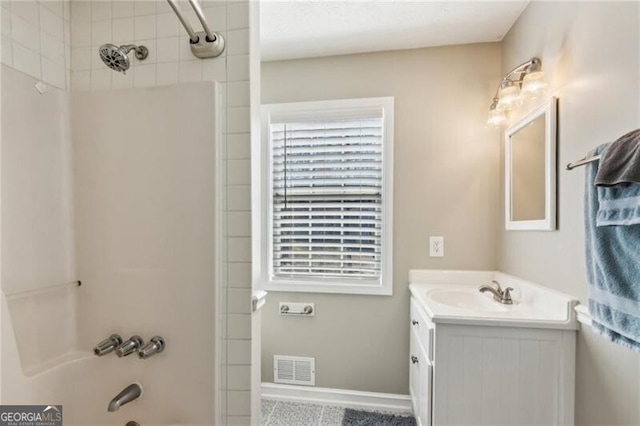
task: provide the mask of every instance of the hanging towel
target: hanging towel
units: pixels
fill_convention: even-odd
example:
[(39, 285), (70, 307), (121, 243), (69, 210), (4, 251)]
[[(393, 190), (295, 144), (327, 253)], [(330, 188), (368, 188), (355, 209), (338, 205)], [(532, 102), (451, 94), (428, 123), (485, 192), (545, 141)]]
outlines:
[[(587, 275), (589, 283), (589, 311), (593, 319), (593, 329), (613, 341), (640, 352), (640, 220), (640, 213), (637, 209), (623, 220), (619, 222), (617, 212), (640, 202), (640, 184), (629, 184), (617, 187), (596, 187), (595, 182), (599, 161), (587, 165), (585, 184), (585, 241), (587, 269)], [(608, 144), (599, 147), (589, 155), (601, 155), (607, 151)]]
[(611, 146), (603, 153), (597, 173), (595, 183), (599, 186), (610, 186), (625, 183), (640, 183), (640, 128), (624, 135), (611, 144)]

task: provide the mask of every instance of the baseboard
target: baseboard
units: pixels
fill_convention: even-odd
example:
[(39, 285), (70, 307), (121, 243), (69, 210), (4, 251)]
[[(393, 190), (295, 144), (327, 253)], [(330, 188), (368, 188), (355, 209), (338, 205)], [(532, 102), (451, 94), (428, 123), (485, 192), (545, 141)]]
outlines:
[(412, 412), (411, 400), (409, 395), (405, 395), (358, 391), (338, 389), (314, 387), (287, 385), (271, 383), (262, 383), (261, 388), (261, 393), (262, 397), (275, 400), (311, 403), (326, 405), (338, 405), (358, 409), (372, 409), (410, 413)]

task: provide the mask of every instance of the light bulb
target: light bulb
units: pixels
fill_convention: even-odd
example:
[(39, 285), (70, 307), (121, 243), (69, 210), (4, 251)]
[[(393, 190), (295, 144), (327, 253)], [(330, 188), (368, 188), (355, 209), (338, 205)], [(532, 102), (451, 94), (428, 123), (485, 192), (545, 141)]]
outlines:
[(510, 81), (508, 81), (503, 84), (498, 93), (499, 100), (497, 106), (498, 109), (510, 109), (514, 105), (518, 98), (520, 90), (518, 86)]
[(495, 109), (491, 109), (489, 113), (489, 117), (487, 121), (487, 124), (493, 127), (500, 127), (505, 121), (506, 123), (506, 116), (504, 112), (504, 110)]
[(547, 84), (544, 77), (544, 73), (541, 71), (529, 72), (525, 77), (524, 77), (521, 90), (523, 95), (529, 97), (536, 97), (544, 93), (548, 85)]

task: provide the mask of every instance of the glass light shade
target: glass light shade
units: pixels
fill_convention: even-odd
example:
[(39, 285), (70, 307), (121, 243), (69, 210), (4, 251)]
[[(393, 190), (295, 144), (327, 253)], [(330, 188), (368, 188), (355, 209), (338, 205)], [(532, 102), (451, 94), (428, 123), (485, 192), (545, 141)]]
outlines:
[(506, 116), (504, 112), (504, 110), (495, 109), (491, 109), (489, 113), (489, 117), (487, 121), (487, 124), (494, 127), (500, 127), (505, 121), (506, 123)]
[(523, 95), (530, 97), (538, 96), (544, 92), (548, 86), (545, 80), (543, 71), (535, 71), (528, 74), (524, 77), (521, 90)]
[(498, 109), (510, 109), (514, 105), (518, 98), (520, 91), (519, 87), (512, 83), (504, 87), (501, 87), (498, 94), (499, 100), (497, 106)]

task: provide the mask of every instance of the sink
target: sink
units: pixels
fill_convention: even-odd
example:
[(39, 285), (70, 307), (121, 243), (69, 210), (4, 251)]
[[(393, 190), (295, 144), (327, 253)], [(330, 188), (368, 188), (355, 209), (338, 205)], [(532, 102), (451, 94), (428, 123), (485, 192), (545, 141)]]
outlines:
[(470, 289), (466, 288), (464, 289), (434, 289), (426, 291), (426, 296), (433, 301), (450, 307), (469, 310), (488, 312), (505, 312), (509, 310), (506, 305), (503, 305), (479, 292), (476, 288)]

